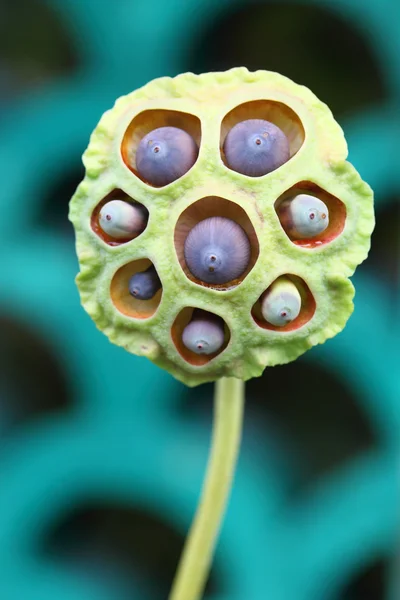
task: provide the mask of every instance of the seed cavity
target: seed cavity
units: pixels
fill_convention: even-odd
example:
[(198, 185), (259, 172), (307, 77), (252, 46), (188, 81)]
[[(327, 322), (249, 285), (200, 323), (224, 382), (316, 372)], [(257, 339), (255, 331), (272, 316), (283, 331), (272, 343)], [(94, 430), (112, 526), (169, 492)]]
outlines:
[(146, 258), (136, 260), (132, 261), (120, 267), (114, 275), (111, 282), (110, 292), (112, 301), (116, 309), (121, 313), (131, 318), (140, 319), (147, 319), (153, 316), (157, 310), (162, 298), (162, 288), (160, 280), (151, 261)]
[(175, 318), (171, 328), (171, 338), (178, 352), (185, 362), (191, 365), (198, 367), (205, 365), (223, 353), (229, 342), (230, 338), (230, 332), (223, 318), (216, 314), (196, 307), (184, 307)]
[(185, 174), (196, 163), (201, 143), (201, 123), (199, 118), (190, 113), (163, 109), (149, 109), (136, 114), (125, 131), (121, 146), (121, 154), (126, 167), (136, 176), (148, 185), (159, 188), (174, 182)]
[(183, 329), (182, 339), (183, 343), (187, 349), (197, 354), (202, 354), (209, 355), (218, 351), (224, 345), (224, 323), (222, 319), (216, 315), (207, 312), (202, 310), (196, 309), (193, 313), (191, 322)]

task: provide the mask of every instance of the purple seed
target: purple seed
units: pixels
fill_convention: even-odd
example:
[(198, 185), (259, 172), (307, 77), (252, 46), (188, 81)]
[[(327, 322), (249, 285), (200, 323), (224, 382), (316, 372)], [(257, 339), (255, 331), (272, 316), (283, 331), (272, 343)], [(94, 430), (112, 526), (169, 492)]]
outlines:
[(242, 227), (232, 220), (224, 217), (211, 217), (201, 221), (189, 232), (184, 245), (184, 254), (187, 267), (196, 278), (207, 283), (224, 284), (238, 278), (245, 272), (249, 264), (251, 249), (249, 240)]
[(139, 174), (144, 180), (153, 185), (159, 187), (164, 186), (174, 181), (182, 176), (193, 166), (197, 159), (198, 153), (198, 148), (193, 138), (184, 130), (174, 127), (161, 127), (152, 131), (143, 137), (138, 146), (136, 156), (136, 167)]
[(257, 119), (250, 119), (237, 124), (230, 130), (225, 139), (224, 149), (227, 165), (233, 170), (248, 176), (257, 177), (262, 176), (275, 170), (290, 159), (290, 149), (288, 140), (284, 133), (275, 125), (265, 120)]
[(129, 293), (135, 298), (141, 300), (147, 300), (153, 298), (153, 297), (161, 287), (161, 281), (154, 266), (152, 264), (146, 271), (136, 273), (130, 278), (129, 285)]
[(212, 354), (218, 351), (222, 346), (224, 342), (224, 321), (219, 317), (205, 311), (194, 311), (191, 322), (185, 328), (182, 335), (182, 340), (186, 348), (197, 354)]

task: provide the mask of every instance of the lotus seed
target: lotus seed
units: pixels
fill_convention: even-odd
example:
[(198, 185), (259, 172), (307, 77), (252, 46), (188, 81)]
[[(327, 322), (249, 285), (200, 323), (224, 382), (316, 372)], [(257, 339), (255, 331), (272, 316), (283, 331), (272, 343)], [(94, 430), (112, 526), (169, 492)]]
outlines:
[(288, 234), (295, 239), (311, 238), (316, 236), (323, 232), (329, 225), (329, 210), (325, 203), (316, 197), (306, 194), (299, 194), (292, 199), (284, 201), (278, 209), (278, 213), (283, 227)]
[(184, 254), (187, 267), (196, 278), (207, 283), (221, 284), (229, 282), (241, 276), (248, 267), (251, 249), (249, 240), (242, 227), (232, 220), (224, 217), (210, 217), (197, 223), (189, 233), (184, 243)]
[(222, 346), (224, 342), (224, 322), (220, 317), (204, 311), (195, 311), (191, 321), (185, 328), (182, 335), (182, 340), (186, 348), (197, 354), (212, 354), (218, 351)]
[(264, 318), (270, 324), (281, 327), (286, 325), (295, 319), (299, 315), (301, 307), (301, 296), (295, 284), (286, 277), (281, 277), (273, 283), (264, 295), (261, 301), (261, 311)]
[(154, 296), (161, 287), (161, 281), (154, 266), (152, 264), (146, 271), (136, 273), (130, 278), (129, 285), (129, 291), (132, 296), (140, 300), (148, 300), (154, 297)]
[(111, 237), (117, 239), (122, 239), (132, 237), (143, 231), (147, 222), (147, 218), (146, 209), (142, 206), (138, 204), (133, 204), (119, 200), (112, 200), (104, 205), (101, 209), (99, 215), (99, 225), (104, 232)]
[(198, 148), (193, 138), (184, 130), (174, 127), (161, 127), (152, 131), (143, 137), (138, 146), (136, 156), (136, 167), (140, 176), (149, 183), (155, 186), (164, 186), (176, 180), (186, 173), (194, 164), (198, 155)]
[(247, 176), (258, 177), (273, 171), (289, 160), (290, 156), (289, 142), (282, 130), (272, 123), (259, 119), (250, 119), (236, 124), (227, 135), (224, 144), (224, 151), (228, 167)]

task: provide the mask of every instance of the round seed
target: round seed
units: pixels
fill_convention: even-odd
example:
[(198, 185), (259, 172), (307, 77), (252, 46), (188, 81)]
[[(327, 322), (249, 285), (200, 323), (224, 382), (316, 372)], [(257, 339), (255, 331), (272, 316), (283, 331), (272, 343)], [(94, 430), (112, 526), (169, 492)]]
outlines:
[(329, 226), (329, 210), (325, 203), (316, 197), (306, 194), (300, 194), (289, 200), (285, 200), (278, 209), (278, 214), (282, 225), (285, 230), (292, 238), (297, 239), (312, 238), (317, 236), (323, 232)]
[(246, 271), (250, 260), (251, 249), (249, 240), (243, 229), (233, 220), (223, 217), (211, 217), (201, 221), (189, 232), (184, 245), (184, 255), (187, 266), (191, 273), (198, 279), (208, 283), (223, 284), (238, 278)]
[(298, 290), (292, 281), (285, 277), (282, 277), (275, 281), (263, 296), (261, 300), (261, 312), (265, 320), (270, 324), (281, 327), (291, 322), (299, 315), (301, 307), (301, 298)]
[(230, 130), (225, 139), (224, 149), (227, 165), (233, 170), (248, 176), (257, 177), (262, 176), (275, 170), (289, 160), (290, 156), (289, 142), (282, 130), (272, 123), (259, 119), (250, 119), (237, 124)]
[(224, 342), (224, 322), (220, 317), (204, 311), (199, 311), (196, 315), (196, 310), (191, 321), (185, 328), (182, 335), (182, 340), (186, 348), (197, 354), (212, 354), (218, 351), (222, 346)]
[(144, 180), (153, 185), (159, 187), (164, 186), (174, 181), (184, 175), (195, 164), (198, 154), (198, 148), (193, 138), (184, 130), (174, 127), (161, 127), (152, 131), (143, 137), (138, 146), (136, 156), (136, 167), (139, 174)]
[(161, 287), (161, 282), (154, 266), (152, 264), (146, 271), (136, 273), (130, 278), (129, 285), (129, 293), (135, 298), (141, 300), (147, 300), (153, 297)]
[(101, 209), (99, 215), (99, 225), (104, 232), (111, 237), (117, 239), (124, 239), (133, 237), (145, 229), (147, 221), (147, 212), (145, 208), (138, 204), (132, 204), (125, 201), (117, 200), (112, 200), (104, 205)]

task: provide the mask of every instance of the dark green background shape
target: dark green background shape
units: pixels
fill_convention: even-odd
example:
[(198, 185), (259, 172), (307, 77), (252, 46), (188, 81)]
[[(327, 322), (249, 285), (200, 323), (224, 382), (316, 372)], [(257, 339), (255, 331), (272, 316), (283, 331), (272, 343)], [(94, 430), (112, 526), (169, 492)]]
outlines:
[(290, 365), (267, 370), (262, 379), (249, 382), (245, 437), (235, 485), (206, 598), (217, 600), (345, 600), (395, 599), (395, 559), (397, 540), (400, 400), (397, 352), (399, 327), (396, 249), (398, 234), (399, 165), (398, 160), (400, 77), (399, 8), (393, 0), (292, 3), (134, 0), (4, 1), (0, 2), (1, 58), (0, 158), (1, 190), (0, 244), (2, 251), (0, 295), (1, 349), (0, 544), (1, 560), (0, 597), (9, 600), (165, 599), (197, 498), (205, 465), (211, 422), (211, 386), (189, 391), (156, 367), (109, 344), (82, 310), (74, 282), (77, 268), (72, 231), (67, 220), (67, 203), (82, 175), (80, 157), (101, 114), (118, 98), (157, 76), (225, 69), (235, 65), (276, 70), (308, 86), (331, 107), (349, 143), (349, 158), (375, 191), (377, 219), (370, 258), (357, 270), (355, 310), (343, 334)]

